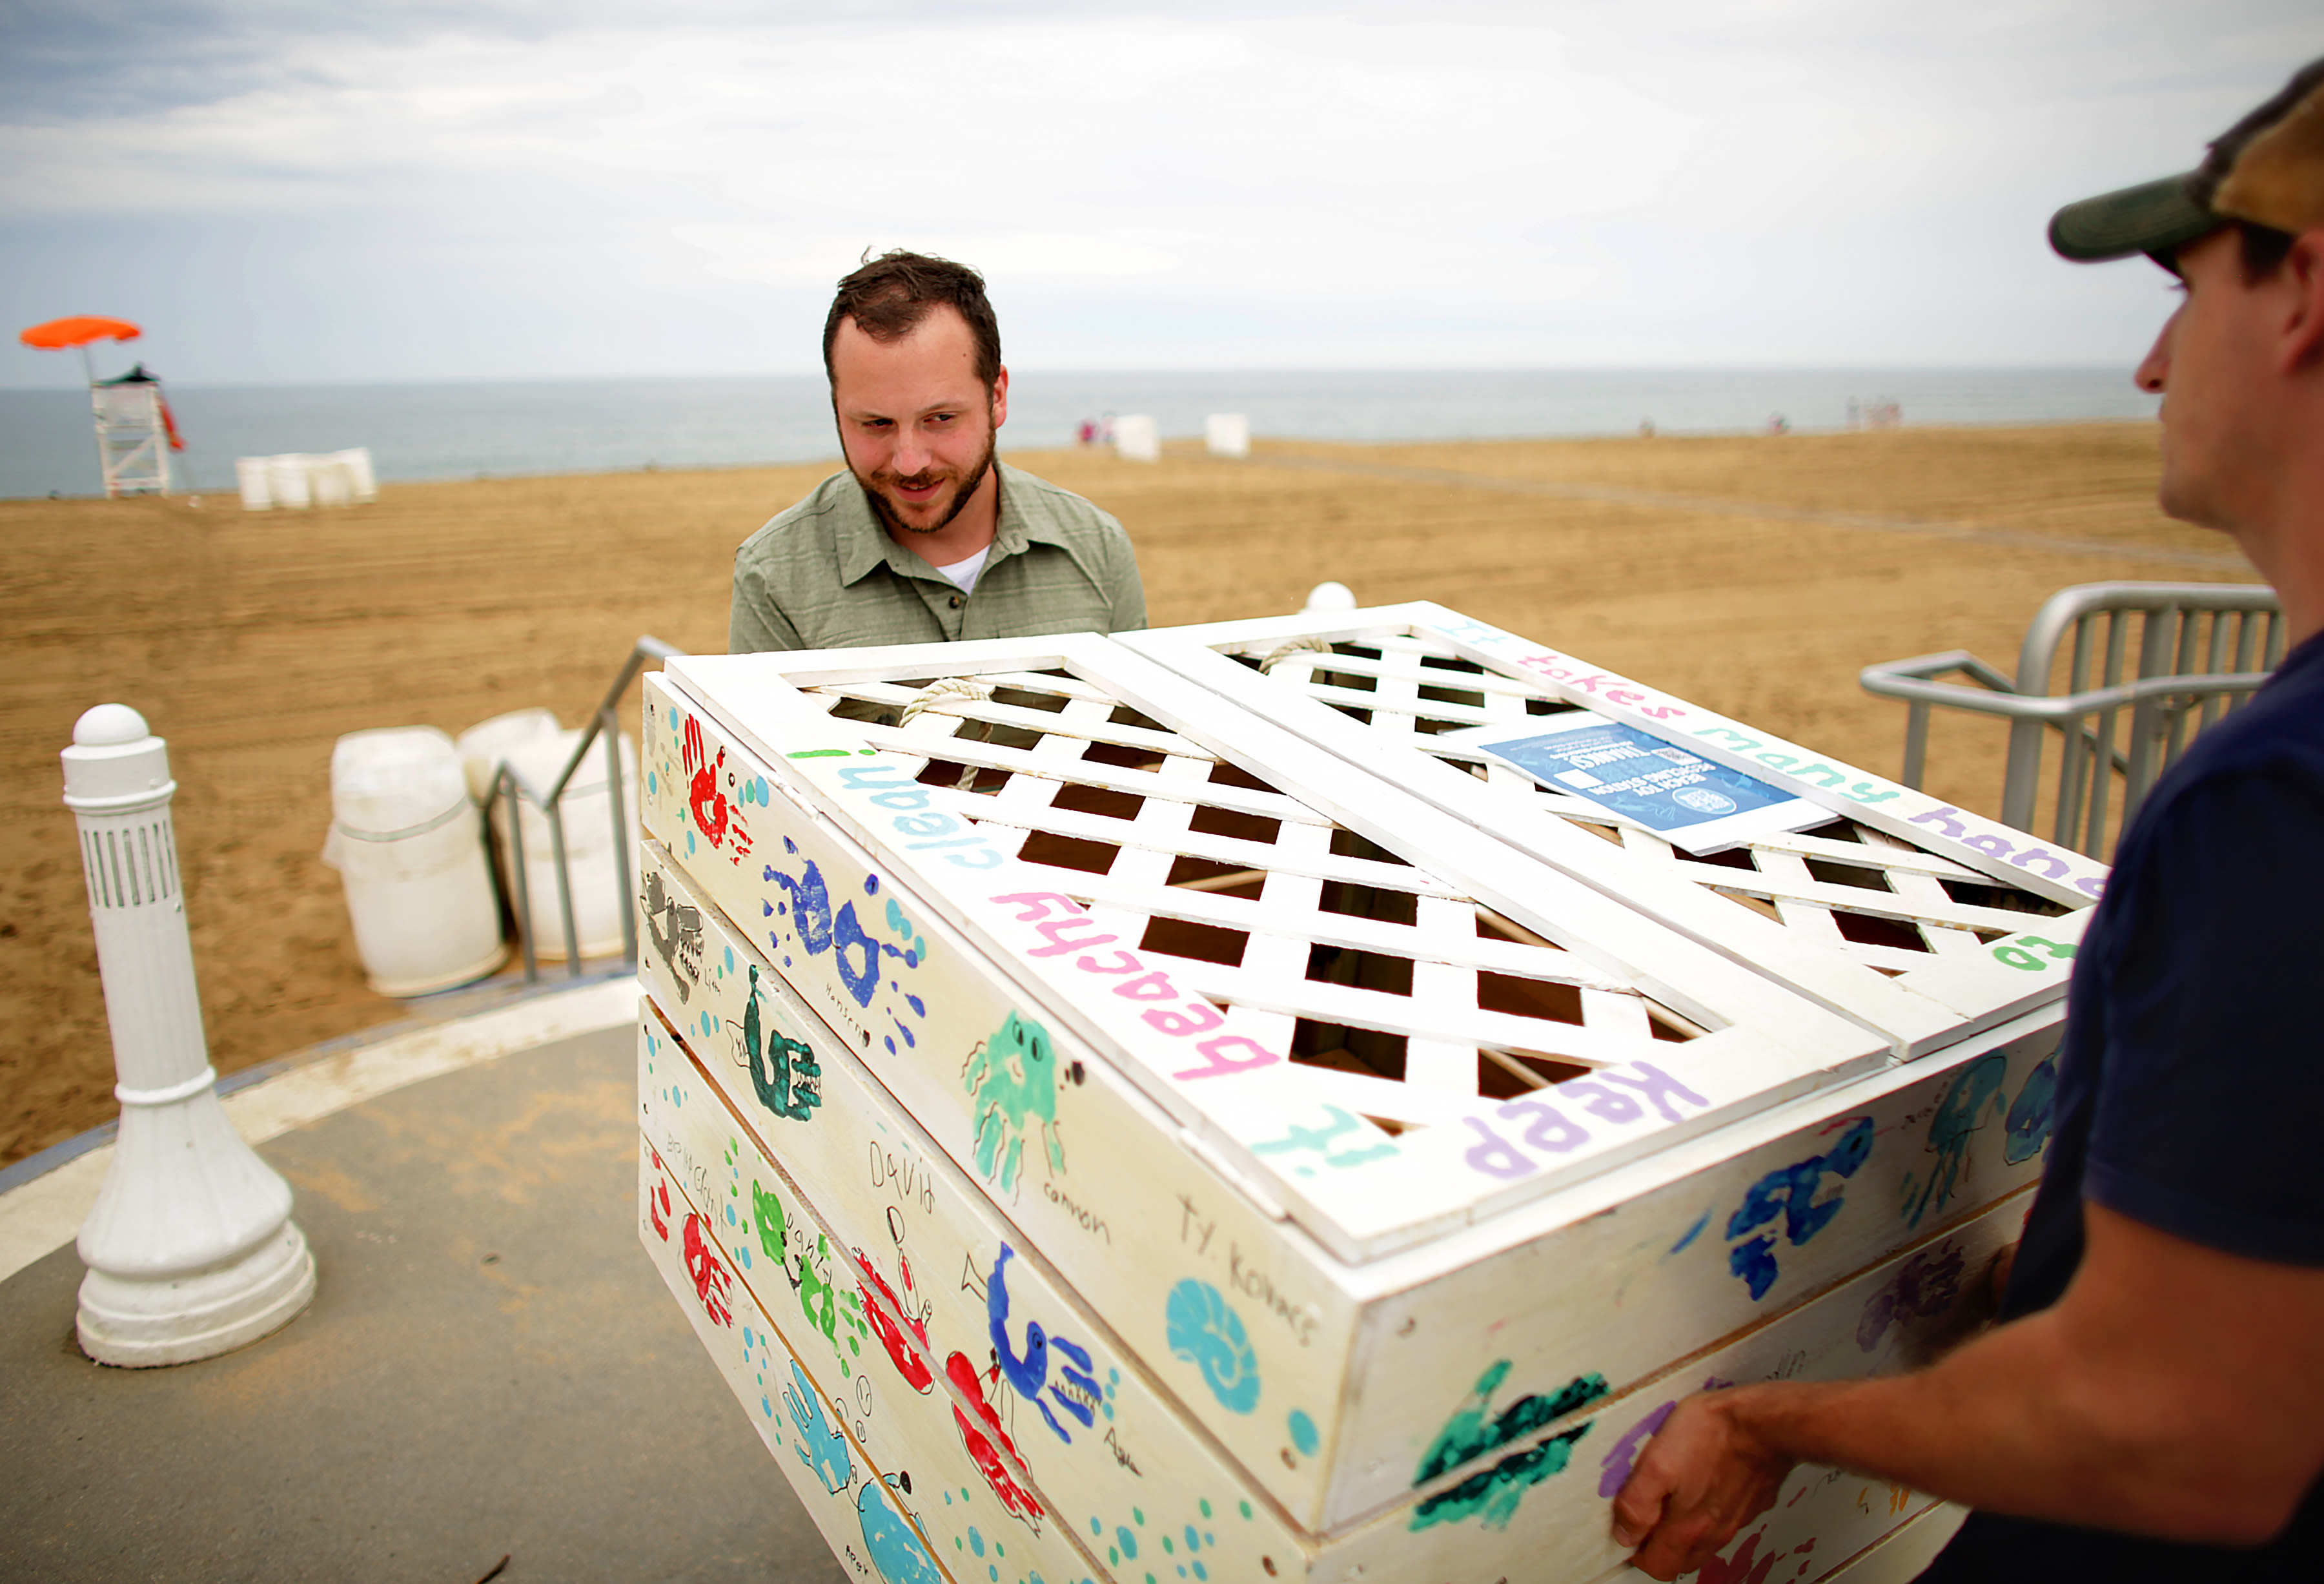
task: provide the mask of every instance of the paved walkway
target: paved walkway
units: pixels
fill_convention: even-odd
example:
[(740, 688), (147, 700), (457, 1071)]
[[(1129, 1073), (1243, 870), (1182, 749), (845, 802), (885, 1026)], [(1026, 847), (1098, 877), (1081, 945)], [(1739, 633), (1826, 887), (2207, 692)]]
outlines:
[(748, 1579), (825, 1584), (844, 1579), (645, 1256), (635, 1237), (634, 981), (610, 980), (290, 1063), (227, 1098), (228, 1112), (291, 1185), (320, 1275), (316, 1302), (282, 1331), (227, 1357), (173, 1368), (117, 1371), (88, 1363), (72, 1339), (80, 1266), (70, 1242), (111, 1153), (104, 1144), (0, 1192), (0, 1577), (47, 1580), (408, 1580), (475, 1584), (507, 1557), (503, 1580)]

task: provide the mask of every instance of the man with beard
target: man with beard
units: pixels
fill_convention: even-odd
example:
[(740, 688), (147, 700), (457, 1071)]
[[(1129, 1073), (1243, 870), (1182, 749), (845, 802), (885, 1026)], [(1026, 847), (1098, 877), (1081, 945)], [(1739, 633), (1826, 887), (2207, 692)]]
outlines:
[(2324, 60), (2214, 143), (2198, 171), (2069, 205), (2051, 224), (2055, 250), (2079, 263), (2147, 255), (2172, 274), (2184, 296), (2136, 373), (2140, 387), (2161, 394), (2162, 508), (2229, 535), (2280, 595), (2290, 653), (2251, 701), (2201, 734), (2136, 811), (2074, 963), (2046, 1166), (1995, 1327), (1924, 1371), (1884, 1379), (1748, 1384), (1684, 1400), (1663, 1424), (1613, 1505), (1614, 1537), (1656, 1579), (1699, 1570), (1776, 1497), (1795, 1463), (1853, 1468), (1974, 1507), (1923, 1584), (2309, 1580), (2324, 1575), (2324, 1176), (2315, 1169), (2324, 1069), (2312, 993), (2324, 932)]
[(825, 321), (823, 352), (846, 466), (744, 542), (736, 553), (730, 627), (731, 653), (880, 645), (1144, 627), (1143, 588), (1129, 539), (1118, 521), (1084, 500), (995, 459), (995, 433), (1006, 419), (1008, 385), (995, 318), (977, 273), (945, 260), (892, 251), (844, 278)]

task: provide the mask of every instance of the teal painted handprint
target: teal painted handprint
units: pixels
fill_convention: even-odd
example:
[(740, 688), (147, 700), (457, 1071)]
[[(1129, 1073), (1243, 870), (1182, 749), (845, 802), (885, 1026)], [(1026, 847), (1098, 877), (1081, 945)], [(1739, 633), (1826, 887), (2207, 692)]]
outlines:
[(1065, 1170), (1056, 1116), (1056, 1059), (1051, 1038), (1042, 1024), (1012, 1011), (997, 1032), (974, 1048), (964, 1070), (964, 1087), (973, 1095), (971, 1120), (977, 1171), (1005, 1191), (1014, 1191), (1019, 1176), (1027, 1132), (1038, 1129), (1053, 1173)]

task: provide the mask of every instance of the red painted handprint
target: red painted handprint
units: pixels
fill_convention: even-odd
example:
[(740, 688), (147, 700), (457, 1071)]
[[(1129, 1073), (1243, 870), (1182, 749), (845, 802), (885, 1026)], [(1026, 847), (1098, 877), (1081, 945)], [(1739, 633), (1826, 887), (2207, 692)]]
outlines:
[(946, 1376), (953, 1385), (973, 1402), (981, 1429), (955, 1404), (953, 1413), (967, 1450), (1003, 1507), (1038, 1531), (1045, 1510), (1032, 1494), (1019, 1484), (993, 1444), (996, 1440), (1015, 1459), (1016, 1449), (983, 1394), (983, 1382), (971, 1361), (962, 1353), (954, 1351), (946, 1358)]
[[(920, 1352), (928, 1346), (925, 1319), (914, 1318), (860, 1248), (853, 1251), (867, 1319), (899, 1371), (916, 1392), (927, 1394), (933, 1387), (933, 1372)], [(908, 1292), (911, 1285), (909, 1267), (899, 1259), (901, 1278)], [(906, 1327), (919, 1344), (916, 1349), (907, 1339)]]
[[(669, 1235), (667, 1218), (671, 1210), (671, 1197), (667, 1181), (657, 1181), (647, 1196), (649, 1214), (655, 1231), (662, 1240), (667, 1241)], [(662, 1169), (658, 1153), (655, 1157), (655, 1164), (658, 1170)]]
[(689, 1212), (683, 1227), (685, 1264), (707, 1316), (716, 1324), (732, 1329), (733, 1319), (725, 1299), (733, 1279), (714, 1251), (715, 1244), (704, 1237), (705, 1218), (697, 1213)]
[(690, 715), (685, 719), (682, 747), (684, 765), (689, 778), (689, 803), (696, 824), (714, 848), (724, 847), (731, 836), (733, 843), (730, 856), (737, 861), (751, 850), (751, 838), (737, 811), (728, 801), (720, 785), (725, 757), (724, 747), (718, 750), (714, 760), (708, 753), (697, 718)]

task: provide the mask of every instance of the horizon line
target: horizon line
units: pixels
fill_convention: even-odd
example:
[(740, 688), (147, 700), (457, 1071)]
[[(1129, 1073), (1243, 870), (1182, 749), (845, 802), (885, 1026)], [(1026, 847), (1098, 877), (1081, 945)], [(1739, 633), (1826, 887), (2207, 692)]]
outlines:
[[(1459, 365), (1142, 366), (1008, 366), (1012, 378), (1102, 377), (1106, 378), (1259, 376), (1755, 374), (1941, 375), (2116, 372), (2129, 370), (2130, 362), (2102, 362), (1952, 363), (1874, 362), (1821, 363), (1736, 362), (1616, 364)], [(216, 391), (335, 388), (364, 389), (458, 386), (665, 383), (821, 382), (823, 370), (732, 373), (452, 375), (370, 379), (343, 376), (217, 381), (156, 376), (178, 389)], [(0, 376), (0, 395), (88, 389), (78, 380), (18, 384)]]

